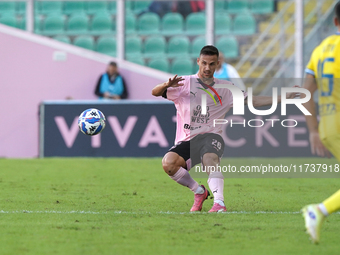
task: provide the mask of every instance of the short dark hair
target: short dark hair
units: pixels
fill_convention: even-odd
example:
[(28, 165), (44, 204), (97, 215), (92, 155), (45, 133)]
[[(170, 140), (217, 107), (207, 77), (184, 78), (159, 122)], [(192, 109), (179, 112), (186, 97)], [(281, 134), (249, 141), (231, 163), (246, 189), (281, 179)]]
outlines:
[(334, 10), (335, 16), (336, 16), (339, 22), (340, 22), (340, 1), (335, 5)]
[(112, 61), (112, 62), (109, 63), (110, 67), (111, 66), (117, 67), (117, 63)]
[(217, 48), (215, 46), (211, 45), (207, 45), (203, 47), (200, 52), (200, 55), (211, 55), (209, 56), (217, 55), (215, 56), (219, 57), (219, 52)]

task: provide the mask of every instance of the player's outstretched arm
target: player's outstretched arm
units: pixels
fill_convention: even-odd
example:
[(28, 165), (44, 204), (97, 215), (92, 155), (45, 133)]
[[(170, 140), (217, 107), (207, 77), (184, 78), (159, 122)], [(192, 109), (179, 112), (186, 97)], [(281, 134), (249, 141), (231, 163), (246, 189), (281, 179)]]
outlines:
[[(306, 115), (306, 121), (309, 132), (309, 137), (311, 149), (312, 154), (315, 155), (315, 154), (322, 157), (326, 157), (324, 156), (330, 157), (331, 155), (330, 153), (325, 147), (322, 143), (319, 135), (318, 128), (318, 123), (316, 115), (316, 109), (314, 100), (312, 95), (310, 100), (302, 105), (313, 115)], [(311, 95), (315, 94), (314, 93), (317, 89), (317, 85), (314, 76), (310, 74), (307, 74), (306, 79), (305, 77), (303, 88), (304, 88), (310, 91)], [(302, 93), (301, 98), (303, 98), (306, 96)]]
[[(272, 105), (273, 101), (271, 96), (253, 96), (253, 105), (254, 107), (258, 107)], [(287, 98), (288, 99), (292, 99), (299, 95), (299, 93), (293, 92), (286, 94)], [(281, 103), (281, 96), (278, 96), (278, 103)], [(297, 85), (293, 87), (299, 87)], [(246, 100), (245, 103), (247, 103)]]
[(158, 97), (158, 96), (162, 96), (166, 89), (170, 87), (177, 87), (185, 85), (181, 83), (178, 83), (184, 80), (185, 79), (181, 77), (177, 77), (177, 75), (176, 74), (173, 78), (169, 78), (169, 80), (168, 81), (161, 84), (159, 84), (152, 89), (152, 95)]

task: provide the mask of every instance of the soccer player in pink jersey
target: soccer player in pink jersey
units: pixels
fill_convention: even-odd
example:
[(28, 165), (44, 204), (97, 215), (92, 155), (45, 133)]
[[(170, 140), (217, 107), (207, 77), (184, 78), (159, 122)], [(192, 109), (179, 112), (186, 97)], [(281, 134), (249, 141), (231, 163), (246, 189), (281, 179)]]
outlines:
[[(214, 85), (223, 83), (233, 85), (230, 81), (220, 80), (213, 77), (216, 68), (218, 64), (219, 53), (217, 48), (210, 45), (202, 47), (197, 63), (199, 67), (198, 73), (194, 75), (179, 77), (176, 75), (165, 82), (154, 87), (152, 91), (152, 95), (157, 96), (162, 96), (174, 102), (177, 112), (177, 126), (175, 144), (166, 154), (163, 158), (162, 163), (164, 171), (175, 181), (180, 184), (189, 188), (194, 194), (194, 203), (190, 211), (201, 211), (203, 203), (211, 193), (202, 185), (200, 185), (190, 176), (189, 171), (195, 165), (201, 163), (205, 169), (218, 166), (224, 150), (224, 142), (221, 136), (222, 130), (222, 125), (213, 125), (213, 119), (223, 119), (225, 115), (233, 105), (233, 99), (231, 91), (225, 88), (214, 88)], [(209, 212), (226, 212), (226, 207), (224, 201), (223, 188), (224, 190), (224, 175), (219, 171), (207, 171), (209, 176), (208, 181), (208, 185), (214, 196), (214, 202), (213, 206)], [(253, 103), (254, 107), (259, 106), (272, 105), (272, 97), (258, 96), (253, 96)], [(202, 110), (201, 95), (212, 90), (215, 94), (215, 98), (208, 98), (206, 114), (202, 114)], [(295, 98), (295, 93), (291, 93), (286, 96), (290, 98)], [(243, 96), (246, 104), (247, 95), (244, 91)], [(216, 104), (217, 100), (221, 104)], [(282, 100), (279, 96), (278, 101)]]

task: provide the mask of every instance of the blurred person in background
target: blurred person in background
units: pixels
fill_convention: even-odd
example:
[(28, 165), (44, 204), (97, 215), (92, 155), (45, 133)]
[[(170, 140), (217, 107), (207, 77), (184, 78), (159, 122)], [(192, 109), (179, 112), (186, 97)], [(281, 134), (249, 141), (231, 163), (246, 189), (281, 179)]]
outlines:
[(119, 74), (118, 69), (116, 62), (110, 62), (107, 68), (107, 69), (106, 73), (102, 74), (99, 79), (96, 86), (95, 93), (99, 98), (112, 99), (126, 99), (128, 95), (127, 96), (127, 91), (126, 87), (125, 82), (122, 76)]
[(175, 12), (179, 13), (185, 18), (191, 13), (196, 12), (200, 12), (205, 10), (205, 1), (153, 1), (149, 6), (147, 10), (145, 10), (138, 15), (140, 15), (146, 12), (152, 12), (156, 13), (161, 17), (162, 17), (167, 13), (171, 12)]
[[(161, 18), (167, 13), (172, 12), (173, 6), (174, 6), (174, 2), (172, 1), (153, 1), (149, 6), (147, 11), (157, 13)], [(145, 12), (144, 10), (143, 14)]]
[(219, 58), (219, 63), (214, 74), (214, 77), (220, 79), (224, 79), (228, 80), (232, 82), (238, 87), (242, 90), (244, 90), (246, 89), (245, 85), (240, 77), (240, 76), (235, 68), (231, 65), (225, 62), (225, 60), (223, 55), (220, 51)]
[(205, 1), (176, 1), (174, 2), (173, 11), (181, 14), (185, 18), (191, 13), (196, 12), (200, 12), (205, 10)]

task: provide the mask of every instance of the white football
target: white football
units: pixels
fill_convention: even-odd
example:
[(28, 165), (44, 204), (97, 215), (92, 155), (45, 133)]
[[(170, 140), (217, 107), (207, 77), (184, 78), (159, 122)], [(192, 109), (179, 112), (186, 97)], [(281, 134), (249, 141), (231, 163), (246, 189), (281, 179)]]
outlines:
[(100, 110), (92, 108), (86, 110), (81, 113), (78, 120), (78, 124), (80, 131), (86, 135), (90, 135), (91, 136), (96, 135), (102, 132), (102, 131), (105, 127), (106, 123), (105, 122), (106, 120), (104, 115)]

